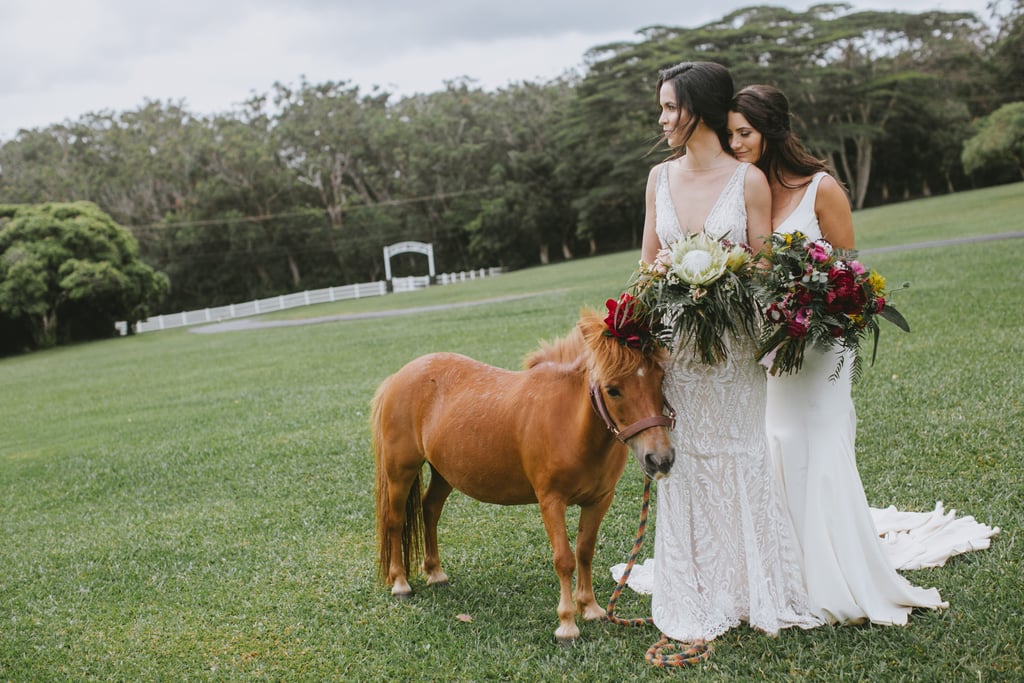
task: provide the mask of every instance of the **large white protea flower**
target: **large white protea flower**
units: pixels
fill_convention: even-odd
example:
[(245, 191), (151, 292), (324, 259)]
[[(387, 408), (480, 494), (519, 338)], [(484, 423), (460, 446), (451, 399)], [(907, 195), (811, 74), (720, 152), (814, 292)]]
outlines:
[(705, 286), (717, 280), (727, 269), (729, 254), (719, 242), (703, 234), (684, 237), (672, 245), (669, 277), (690, 285)]

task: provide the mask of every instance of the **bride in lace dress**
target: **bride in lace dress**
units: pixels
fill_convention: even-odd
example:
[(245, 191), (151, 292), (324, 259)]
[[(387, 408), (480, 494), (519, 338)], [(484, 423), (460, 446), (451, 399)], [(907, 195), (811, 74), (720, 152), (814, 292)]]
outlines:
[[(853, 359), (847, 358), (838, 381), (828, 380), (838, 361), (837, 353), (808, 350), (799, 373), (767, 377), (767, 430), (770, 447), (784, 485), (788, 507), (802, 550), (807, 587), (815, 614), (828, 622), (853, 623), (905, 624), (912, 607), (935, 608), (946, 607), (937, 590), (915, 587), (899, 574), (880, 540), (857, 470), (854, 450), (856, 415), (851, 396), (850, 371)], [(852, 214), (844, 190), (819, 161), (808, 155), (791, 131), (789, 105), (784, 95), (775, 87), (758, 85), (745, 88), (735, 95), (729, 116), (730, 147), (740, 161), (757, 164), (767, 175), (772, 190), (772, 221), (774, 233), (800, 231), (813, 239), (824, 237), (836, 248), (854, 249)], [(988, 538), (997, 531), (968, 519), (955, 520), (940, 514), (947, 524), (926, 513), (921, 533), (891, 536), (905, 555), (908, 546), (928, 534), (929, 556), (944, 556), (988, 545)]]
[[(677, 349), (666, 373), (665, 390), (668, 401), (679, 409), (680, 416), (673, 436), (678, 458), (669, 476), (658, 482), (652, 605), (653, 620), (666, 636), (680, 641), (709, 640), (744, 621), (768, 634), (793, 625), (811, 627), (820, 624), (809, 609), (797, 544), (770, 459), (764, 428), (765, 373), (755, 360), (752, 340), (732, 337), (727, 361), (712, 366), (704, 365), (689, 348)], [(659, 122), (675, 157), (653, 168), (648, 180), (642, 259), (653, 264), (658, 251), (689, 233), (699, 232), (760, 248), (768, 234), (770, 198), (767, 182), (757, 167), (736, 161), (725, 150), (724, 128), (733, 86), (729, 73), (717, 63), (683, 63), (660, 73), (658, 92), (662, 112)]]

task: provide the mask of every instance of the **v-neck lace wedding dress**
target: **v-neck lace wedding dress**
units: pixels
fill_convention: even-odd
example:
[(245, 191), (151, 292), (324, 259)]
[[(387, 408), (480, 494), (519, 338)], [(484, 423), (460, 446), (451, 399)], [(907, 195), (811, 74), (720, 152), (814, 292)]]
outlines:
[[(694, 358), (691, 349), (677, 349), (667, 369), (664, 385), (668, 401), (680, 411), (673, 437), (677, 460), (668, 477), (658, 481), (652, 607), (654, 622), (667, 636), (679, 640), (711, 639), (744, 621), (770, 634), (789, 626), (812, 627), (820, 623), (809, 610), (796, 540), (771, 463), (765, 432), (765, 371), (755, 362), (753, 340), (730, 338), (728, 360), (711, 367)], [(705, 221), (704, 233), (736, 243), (748, 241), (744, 185), (748, 164), (740, 164), (728, 180)], [(683, 237), (669, 189), (667, 163), (659, 171), (656, 198), (656, 229), (663, 248)]]

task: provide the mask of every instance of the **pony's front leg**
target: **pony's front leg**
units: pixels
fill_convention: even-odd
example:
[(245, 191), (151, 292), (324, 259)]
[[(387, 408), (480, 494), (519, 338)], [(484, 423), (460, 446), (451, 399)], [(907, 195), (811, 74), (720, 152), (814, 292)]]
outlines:
[(540, 504), (542, 517), (553, 552), (554, 567), (559, 579), (560, 589), (560, 597), (557, 610), (559, 625), (555, 632), (555, 639), (562, 644), (572, 643), (581, 634), (575, 622), (575, 609), (572, 593), (572, 576), (575, 569), (575, 558), (568, 540), (565, 521), (566, 503), (556, 500), (542, 500)]
[(576, 545), (578, 571), (575, 597), (577, 609), (586, 621), (602, 619), (607, 611), (597, 603), (593, 590), (592, 577), (592, 564), (599, 527), (613, 499), (613, 492), (595, 504), (581, 508)]

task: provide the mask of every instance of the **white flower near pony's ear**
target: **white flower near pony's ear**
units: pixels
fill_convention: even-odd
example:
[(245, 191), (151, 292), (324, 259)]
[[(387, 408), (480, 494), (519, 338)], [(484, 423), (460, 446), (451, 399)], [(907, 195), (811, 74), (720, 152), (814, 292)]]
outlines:
[(707, 285), (717, 280), (726, 271), (728, 260), (728, 253), (720, 243), (703, 235), (699, 235), (690, 239), (683, 239), (675, 242), (672, 249), (669, 276), (686, 284), (700, 286)]

